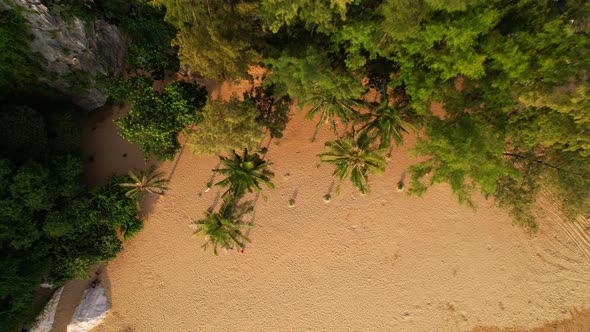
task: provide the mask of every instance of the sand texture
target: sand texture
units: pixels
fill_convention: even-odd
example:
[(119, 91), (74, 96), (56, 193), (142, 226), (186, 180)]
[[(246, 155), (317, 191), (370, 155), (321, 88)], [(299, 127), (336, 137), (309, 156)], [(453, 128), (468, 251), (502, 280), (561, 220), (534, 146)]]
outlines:
[[(148, 215), (144, 231), (125, 244), (125, 250), (107, 268), (113, 310), (96, 332), (229, 331), (473, 331), (510, 331), (542, 326), (552, 321), (572, 318), (571, 310), (590, 309), (590, 236), (587, 222), (563, 223), (558, 213), (544, 212), (540, 214), (541, 231), (533, 236), (513, 225), (507, 213), (476, 197), (477, 210), (460, 205), (445, 184), (433, 187), (420, 199), (396, 191), (396, 183), (402, 179), (407, 168), (418, 160), (406, 151), (416, 141), (414, 136), (406, 136), (406, 146), (394, 148), (385, 174), (370, 176), (372, 191), (363, 197), (347, 181), (331, 202), (325, 203), (321, 197), (333, 189), (330, 164), (317, 167), (324, 142), (335, 137), (324, 127), (313, 142), (314, 123), (304, 119), (302, 112), (294, 112), (282, 140), (264, 140), (275, 176), (276, 189), (262, 191), (267, 198), (251, 196), (255, 203), (255, 213), (246, 217), (256, 225), (248, 234), (252, 241), (242, 254), (234, 251), (216, 257), (199, 249), (204, 240), (192, 236), (191, 221), (202, 217), (205, 210), (218, 204), (221, 191), (215, 187), (205, 193), (206, 183), (212, 179), (211, 169), (219, 162), (215, 156), (194, 156), (187, 147), (174, 162), (166, 162), (159, 168), (171, 175), (170, 188), (164, 197), (147, 201), (144, 212)], [(106, 136), (96, 143), (95, 162), (116, 162), (122, 153), (128, 153), (129, 162), (141, 160), (133, 148), (115, 137), (112, 146)], [(589, 326), (580, 324), (569, 329), (544, 331), (577, 331)], [(229, 92), (214, 88), (213, 94), (226, 98)], [(548, 197), (543, 202), (549, 212), (554, 210)], [(588, 322), (590, 315), (573, 313)], [(296, 205), (290, 209), (287, 201), (295, 199)]]

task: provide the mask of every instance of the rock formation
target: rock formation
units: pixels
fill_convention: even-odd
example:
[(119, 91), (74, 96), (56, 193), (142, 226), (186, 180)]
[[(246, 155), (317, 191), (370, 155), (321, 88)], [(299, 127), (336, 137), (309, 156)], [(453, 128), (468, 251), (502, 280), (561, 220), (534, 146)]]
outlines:
[(13, 4), (26, 9), (21, 12), (29, 24), (34, 39), (30, 42), (33, 52), (38, 52), (47, 61), (43, 65), (50, 76), (56, 79), (47, 79), (47, 83), (68, 95), (72, 96), (73, 102), (85, 110), (93, 110), (105, 104), (106, 98), (102, 92), (95, 86), (95, 78), (97, 74), (111, 74), (122, 67), (127, 44), (125, 38), (117, 27), (102, 20), (90, 22), (85, 22), (76, 17), (67, 20), (54, 16), (40, 0), (11, 0)]

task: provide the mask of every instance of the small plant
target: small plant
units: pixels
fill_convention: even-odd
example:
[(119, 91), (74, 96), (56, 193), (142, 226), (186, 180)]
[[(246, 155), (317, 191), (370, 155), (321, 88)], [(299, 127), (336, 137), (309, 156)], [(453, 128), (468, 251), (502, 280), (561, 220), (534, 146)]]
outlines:
[(331, 201), (331, 195), (329, 194), (327, 194), (323, 196), (324, 203), (325, 202), (327, 203)]
[(214, 182), (211, 181), (207, 182), (206, 187), (205, 193), (206, 192), (210, 191), (211, 187), (212, 187), (213, 183)]
[(288, 202), (288, 206), (290, 207), (294, 207), (296, 202), (295, 203), (295, 199), (290, 199)]

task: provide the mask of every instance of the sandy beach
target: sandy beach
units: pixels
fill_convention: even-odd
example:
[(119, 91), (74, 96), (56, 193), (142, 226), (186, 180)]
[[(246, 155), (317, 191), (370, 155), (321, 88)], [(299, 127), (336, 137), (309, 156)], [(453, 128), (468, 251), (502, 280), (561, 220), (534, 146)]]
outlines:
[[(219, 203), (220, 189), (204, 190), (219, 159), (213, 156), (195, 156), (185, 147), (175, 161), (163, 163), (160, 168), (170, 175), (170, 189), (163, 198), (149, 200), (144, 210), (147, 216), (145, 230), (125, 244), (125, 251), (109, 264), (103, 275), (111, 296), (112, 310), (96, 332), (229, 331), (523, 331), (547, 325), (537, 331), (590, 331), (590, 226), (589, 222), (564, 223), (547, 196), (542, 199), (545, 210), (539, 214), (541, 230), (533, 235), (513, 225), (507, 213), (476, 195), (477, 210), (460, 205), (447, 186), (434, 186), (422, 198), (412, 197), (396, 191), (396, 183), (402, 179), (407, 168), (418, 160), (408, 152), (416, 138), (412, 135), (407, 136), (405, 146), (394, 148), (385, 174), (370, 176), (372, 191), (363, 197), (347, 181), (328, 204), (321, 198), (333, 188), (331, 165), (318, 165), (324, 142), (335, 137), (327, 128), (322, 128), (313, 143), (314, 122), (306, 121), (302, 112), (294, 111), (282, 139), (262, 142), (267, 147), (276, 190), (265, 189), (262, 196), (249, 196), (255, 203), (255, 213), (246, 217), (256, 225), (248, 234), (252, 241), (242, 253), (234, 251), (216, 257), (200, 249), (204, 239), (192, 237), (191, 221), (202, 217), (205, 210)], [(137, 149), (117, 136), (111, 119), (119, 113), (113, 112), (93, 129), (86, 128), (86, 152), (94, 156), (89, 177), (99, 180), (113, 170), (122, 172), (142, 164), (142, 158)], [(68, 309), (66, 304), (59, 307), (56, 331), (64, 331)], [(232, 86), (212, 87), (212, 95), (226, 97)], [(77, 295), (64, 292), (65, 302)], [(553, 322), (570, 319), (570, 326)], [(289, 208), (288, 201), (293, 198), (297, 203)], [(560, 324), (555, 330), (551, 324)]]

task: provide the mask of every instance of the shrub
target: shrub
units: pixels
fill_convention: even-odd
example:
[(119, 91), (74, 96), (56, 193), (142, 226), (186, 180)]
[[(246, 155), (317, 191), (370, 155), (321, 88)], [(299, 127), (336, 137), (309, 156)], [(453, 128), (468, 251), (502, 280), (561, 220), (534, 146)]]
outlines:
[(209, 99), (203, 110), (204, 120), (199, 124), (195, 130), (188, 131), (187, 136), (187, 142), (193, 149), (194, 153), (207, 154), (216, 154), (227, 151), (248, 149), (249, 150), (255, 150), (265, 136), (258, 120), (260, 114), (254, 103), (247, 99), (241, 102), (235, 95), (228, 101), (217, 100), (213, 101)]

